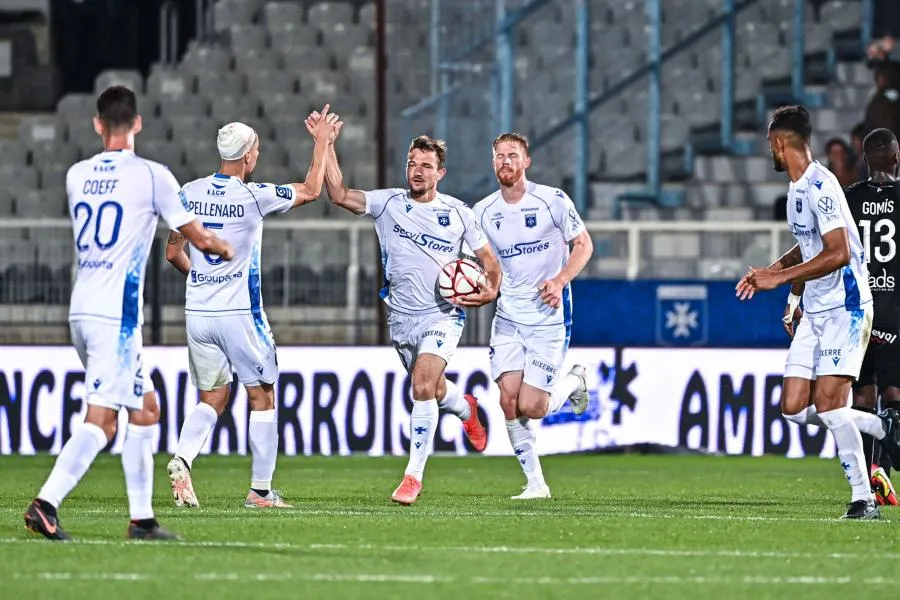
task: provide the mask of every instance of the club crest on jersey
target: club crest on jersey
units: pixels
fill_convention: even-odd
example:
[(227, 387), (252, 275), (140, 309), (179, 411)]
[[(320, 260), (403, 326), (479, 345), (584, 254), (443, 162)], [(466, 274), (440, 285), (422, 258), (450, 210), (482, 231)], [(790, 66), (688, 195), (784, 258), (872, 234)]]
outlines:
[(437, 220), (438, 224), (444, 227), (448, 227), (450, 224), (450, 219), (449, 214), (437, 214)]
[(835, 205), (834, 200), (828, 197), (823, 197), (818, 200), (817, 205), (820, 211), (824, 214), (832, 214), (835, 209)]
[(802, 211), (802, 200), (798, 198), (795, 204), (795, 208), (797, 213), (801, 213)]
[(536, 214), (525, 214), (525, 226), (528, 228), (533, 228), (537, 226), (536, 218)]

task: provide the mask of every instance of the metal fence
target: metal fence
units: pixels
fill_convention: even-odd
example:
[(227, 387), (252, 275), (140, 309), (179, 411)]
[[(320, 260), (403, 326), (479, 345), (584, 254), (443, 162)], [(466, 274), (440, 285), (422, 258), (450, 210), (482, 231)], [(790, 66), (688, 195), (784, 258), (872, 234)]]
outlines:
[[(388, 3), (430, 33), (422, 38), (403, 28), (388, 36), (388, 55), (404, 57), (419, 40), (428, 40), (414, 51), (428, 57), (429, 70), (419, 80), (431, 93), (405, 106), (392, 132), (395, 161), (402, 165), (404, 140), (423, 131), (446, 138), (450, 148), (445, 189), (473, 199), (490, 192), (495, 183), (490, 167), (490, 140), (497, 134), (514, 128), (529, 135), (534, 143), (533, 179), (566, 188), (581, 211), (588, 207), (589, 178), (634, 182), (647, 198), (667, 200), (662, 181), (690, 179), (696, 153), (717, 152), (747, 156), (757, 154), (761, 148), (759, 132), (769, 106), (789, 100), (820, 108), (825, 99), (819, 86), (835, 71), (836, 47), (852, 45), (860, 56), (871, 31), (872, 0), (600, 0), (398, 0)], [(755, 136), (740, 135), (748, 126)], [(388, 72), (399, 79), (402, 68)], [(388, 65), (406, 65), (401, 58)]]
[[(266, 224), (262, 253), (262, 291), (264, 304), (277, 340), (282, 344), (371, 344), (377, 342), (378, 328), (376, 267), (379, 253), (372, 223), (365, 219), (349, 221), (273, 221)], [(793, 244), (782, 223), (684, 222), (587, 222), (595, 244), (595, 257), (582, 276), (621, 279), (649, 278), (669, 279), (731, 279), (739, 277), (748, 264), (767, 265)], [(73, 255), (71, 224), (65, 220), (0, 221), (0, 343), (68, 343), (67, 306), (71, 290)], [(160, 229), (148, 268), (145, 282), (145, 337), (148, 343), (184, 344), (184, 279), (164, 259), (166, 232)], [(471, 311), (463, 344), (485, 343), (489, 335), (492, 309)]]

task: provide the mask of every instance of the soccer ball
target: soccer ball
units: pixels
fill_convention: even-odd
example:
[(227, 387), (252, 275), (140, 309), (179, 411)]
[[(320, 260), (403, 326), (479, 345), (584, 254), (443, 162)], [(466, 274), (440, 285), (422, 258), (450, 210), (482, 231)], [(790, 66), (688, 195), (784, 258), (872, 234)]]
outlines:
[(463, 258), (454, 261), (444, 266), (438, 278), (438, 286), (441, 297), (448, 300), (479, 292), (486, 282), (485, 275), (480, 266), (472, 260)]

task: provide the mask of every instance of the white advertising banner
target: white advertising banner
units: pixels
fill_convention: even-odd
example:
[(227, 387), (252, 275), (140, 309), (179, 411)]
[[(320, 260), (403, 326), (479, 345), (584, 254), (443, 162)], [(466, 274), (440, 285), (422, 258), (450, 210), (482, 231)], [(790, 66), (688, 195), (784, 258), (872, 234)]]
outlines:
[[(577, 362), (586, 366), (591, 400), (588, 412), (576, 417), (567, 407), (539, 423), (538, 443), (541, 453), (563, 453), (647, 444), (687, 448), (730, 454), (834, 457), (832, 436), (815, 427), (801, 428), (782, 419), (779, 406), (785, 350), (649, 349), (571, 348), (565, 368)], [(281, 375), (276, 389), (281, 451), (287, 454), (407, 454), (411, 383), (393, 349), (376, 347), (285, 347), (278, 350)], [(0, 347), (0, 454), (30, 454), (40, 451), (55, 453), (81, 423), (85, 408), (84, 374), (74, 349), (67, 347)], [(183, 347), (147, 347), (143, 362), (158, 392), (161, 408), (158, 452), (172, 453), (184, 418), (199, 399), (187, 372), (187, 350)], [(479, 399), (489, 434), (486, 455), (511, 455), (496, 385), (490, 381), (487, 348), (459, 348), (447, 370), (448, 376)], [(247, 413), (245, 391), (233, 388), (234, 399), (207, 442), (205, 452), (247, 453)], [(464, 454), (469, 451), (458, 418), (443, 414), (435, 440), (435, 452)], [(110, 449), (115, 453), (122, 446), (123, 427)]]

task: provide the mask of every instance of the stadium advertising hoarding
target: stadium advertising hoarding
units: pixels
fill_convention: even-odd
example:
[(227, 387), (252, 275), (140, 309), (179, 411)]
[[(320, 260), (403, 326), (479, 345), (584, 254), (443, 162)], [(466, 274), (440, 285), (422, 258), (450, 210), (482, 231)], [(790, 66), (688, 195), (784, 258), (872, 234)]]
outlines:
[[(591, 402), (587, 412), (577, 417), (566, 408), (541, 422), (538, 441), (541, 453), (573, 452), (645, 444), (682, 447), (733, 454), (834, 457), (834, 442), (824, 429), (799, 427), (782, 419), (778, 406), (785, 350), (572, 348), (566, 366), (577, 362), (586, 365)], [(391, 348), (289, 347), (278, 349), (282, 373), (276, 391), (281, 451), (287, 454), (407, 454), (411, 383)], [(84, 375), (74, 349), (66, 347), (0, 347), (0, 454), (45, 452), (56, 453), (82, 420), (85, 392)], [(187, 350), (183, 347), (146, 347), (143, 362), (160, 396), (162, 417), (156, 446), (160, 453), (172, 453), (184, 417), (199, 398), (187, 372)], [(496, 385), (489, 379), (487, 348), (462, 348), (455, 354), (447, 374), (465, 389), (479, 397), (489, 436), (486, 455), (511, 455)], [(247, 453), (247, 398), (241, 389), (211, 435), (204, 452)], [(435, 452), (466, 454), (468, 450), (458, 418), (443, 414), (435, 441)], [(122, 429), (109, 449), (117, 453), (123, 441)]]

